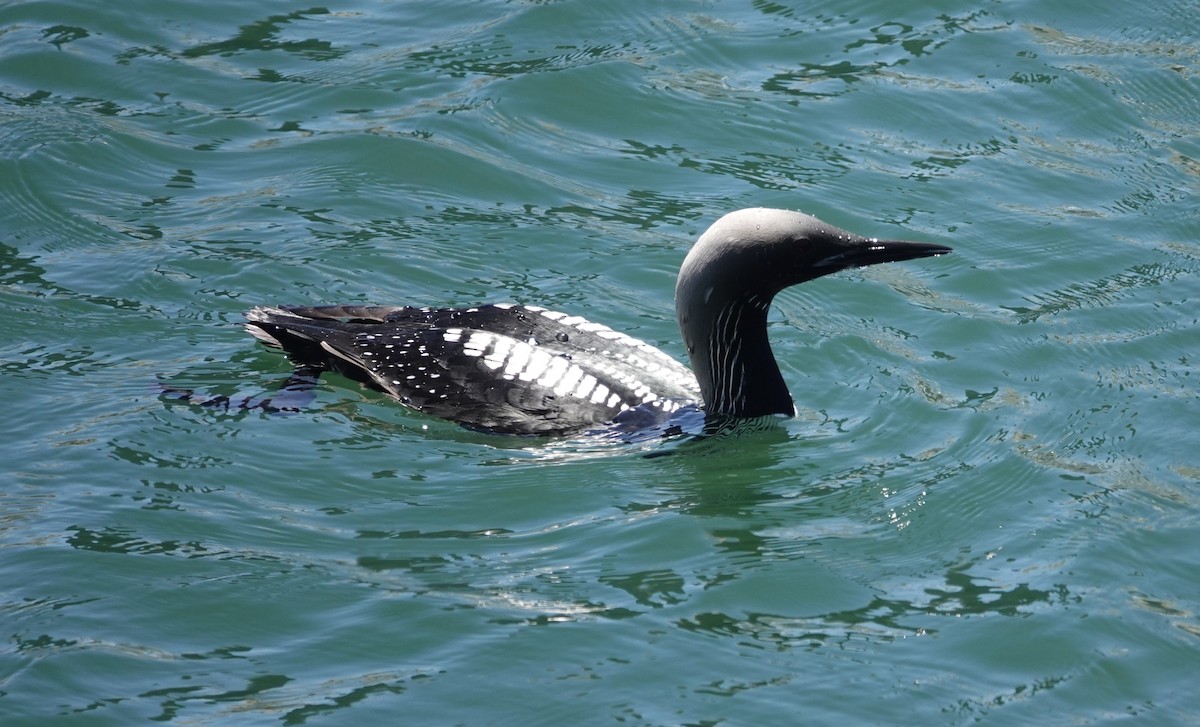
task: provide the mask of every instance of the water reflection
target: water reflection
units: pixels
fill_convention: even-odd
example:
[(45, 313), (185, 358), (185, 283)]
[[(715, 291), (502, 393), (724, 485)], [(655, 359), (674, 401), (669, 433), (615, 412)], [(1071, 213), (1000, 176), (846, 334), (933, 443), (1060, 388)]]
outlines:
[[(651, 491), (662, 496), (617, 505), (617, 514), (553, 520), (531, 530), (497, 526), (478, 529), (435, 529), (359, 530), (357, 539), (394, 544), (357, 557), (364, 580), (382, 587), (484, 611), (494, 623), (512, 626), (543, 626), (586, 619), (663, 619), (684, 633), (729, 638), (741, 647), (782, 650), (844, 644), (851, 640), (887, 641), (937, 633), (946, 618), (1029, 615), (1042, 605), (1067, 605), (1079, 600), (1065, 585), (1043, 586), (1024, 579), (1002, 582), (989, 575), (991, 554), (949, 562), (925, 573), (929, 563), (916, 552), (891, 552), (903, 542), (890, 538), (926, 506), (926, 493), (972, 469), (962, 463), (900, 457), (823, 473), (820, 463), (796, 466), (786, 434), (761, 432), (707, 448), (703, 441), (684, 454), (620, 468), (635, 479), (638, 471), (699, 473), (670, 478), (676, 485), (657, 484)], [(671, 530), (702, 531), (707, 547), (689, 550), (686, 561), (656, 559), (654, 541), (672, 538)], [(887, 572), (888, 586), (857, 583), (873, 571)], [(596, 553), (579, 550), (572, 544), (594, 540), (601, 545)]]
[(683, 576), (670, 569), (656, 569), (616, 575), (603, 575), (597, 580), (601, 583), (618, 588), (631, 596), (638, 605), (653, 608), (659, 608), (684, 602), (687, 598), (686, 580)]
[(397, 695), (406, 692), (411, 681), (430, 675), (422, 672), (375, 672), (356, 676), (348, 675), (325, 681), (303, 681), (281, 674), (264, 674), (246, 677), (242, 684), (223, 689), (216, 685), (203, 686), (188, 684), (145, 691), (135, 697), (158, 703), (162, 711), (148, 718), (154, 721), (170, 722), (186, 718), (189, 711), (203, 705), (221, 707), (218, 713), (234, 714), (257, 713), (268, 715), (286, 725), (306, 724), (308, 720), (346, 709), (370, 697), (383, 694)]
[(152, 307), (138, 301), (123, 298), (83, 293), (64, 287), (50, 280), (46, 268), (39, 264), (37, 256), (20, 254), (17, 249), (4, 243), (0, 243), (0, 284), (12, 287), (6, 292), (11, 296), (14, 292), (31, 299), (28, 304), (32, 305), (35, 300), (52, 297), (60, 299), (67, 298), (90, 303), (107, 308), (122, 310), (139, 310), (154, 311)]
[(481, 75), (492, 77), (509, 77), (570, 68), (620, 57), (631, 53), (631, 44), (589, 46), (585, 47), (567, 46), (565, 52), (520, 59), (514, 58), (517, 53), (511, 42), (502, 36), (497, 36), (484, 41), (469, 41), (410, 53), (407, 60), (413, 69), (422, 71), (435, 68), (454, 77)]
[(284, 26), (299, 21), (309, 20), (313, 16), (329, 15), (326, 8), (316, 7), (273, 16), (240, 27), (235, 35), (226, 40), (193, 46), (182, 51), (182, 56), (186, 58), (235, 55), (246, 52), (280, 50), (314, 61), (334, 60), (346, 54), (347, 50), (335, 47), (332, 43), (314, 38), (302, 40), (281, 40), (280, 36)]
[[(1110, 306), (1136, 293), (1140, 289), (1169, 283), (1180, 277), (1193, 274), (1195, 270), (1168, 262), (1155, 262), (1135, 265), (1121, 272), (1084, 282), (1073, 282), (1062, 288), (1025, 297), (1030, 306), (1001, 306), (1016, 313), (1018, 322), (1024, 324), (1033, 323), (1046, 316), (1054, 316), (1069, 311)], [(1154, 325), (1162, 325), (1155, 320)]]
[[(762, 83), (762, 90), (769, 93), (778, 93), (801, 98), (829, 98), (848, 93), (853, 85), (882, 75), (885, 71), (903, 66), (913, 60), (933, 53), (948, 43), (955, 35), (976, 30), (980, 22), (989, 16), (988, 11), (977, 11), (958, 17), (940, 15), (919, 28), (903, 22), (886, 22), (869, 28), (870, 37), (859, 37), (843, 45), (841, 50), (842, 60), (817, 62), (809, 61), (797, 63), (795, 70), (777, 72)], [(794, 34), (817, 33), (831, 20), (820, 15), (798, 18), (786, 8), (773, 3), (755, 3), (762, 12), (788, 18)], [(893, 48), (900, 54), (880, 59), (880, 53)]]
[(112, 554), (168, 555), (191, 557), (213, 554), (198, 541), (183, 541), (169, 540), (154, 542), (148, 541), (125, 529), (108, 527), (97, 530), (81, 526), (72, 526), (67, 528), (66, 543), (75, 549)]
[[(944, 619), (993, 614), (1012, 617), (1028, 616), (1037, 605), (1074, 603), (1080, 600), (1061, 585), (1052, 590), (1035, 589), (1026, 584), (1018, 584), (1005, 588), (991, 584), (988, 579), (970, 575), (960, 566), (947, 570), (942, 586), (928, 585), (921, 589), (927, 598), (907, 600), (876, 595), (861, 607), (805, 616), (765, 612), (736, 613), (702, 612), (677, 620), (676, 625), (686, 631), (733, 638), (741, 643), (774, 650), (840, 645), (856, 639), (891, 641), (901, 638), (937, 634)], [(804, 612), (807, 606), (799, 600), (795, 605), (795, 612)]]

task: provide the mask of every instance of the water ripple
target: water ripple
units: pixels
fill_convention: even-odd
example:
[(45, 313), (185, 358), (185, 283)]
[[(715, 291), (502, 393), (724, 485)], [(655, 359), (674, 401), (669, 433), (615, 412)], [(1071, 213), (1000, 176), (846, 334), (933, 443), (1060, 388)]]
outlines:
[[(7, 339), (0, 351), (10, 485), (0, 491), (0, 610), (9, 624), (1, 700), (10, 713), (130, 722), (312, 721), (403, 712), (416, 723), (619, 721), (634, 724), (772, 724), (801, 704), (812, 722), (1104, 721), (1119, 713), (1178, 723), (1196, 712), (1188, 672), (1197, 633), (1193, 547), (1196, 512), (1194, 326), (1197, 50), (1193, 3), (1180, 0), (1086, 12), (1063, 3), (803, 6), (788, 3), (448, 2), (275, 7), (243, 3), (110, 6), (65, 0), (0, 8), (0, 305)], [(731, 208), (760, 204), (801, 209), (867, 234), (945, 242), (957, 250), (945, 259), (866, 269), (811, 283), (780, 297), (769, 320), (773, 347), (801, 412), (769, 431), (630, 447), (489, 437), (408, 412), (338, 376), (323, 381), (311, 406), (296, 416), (220, 412), (163, 399), (159, 380), (227, 396), (262, 394), (287, 375), (287, 361), (259, 350), (235, 325), (249, 303), (370, 301), (463, 304), (508, 298), (565, 308), (680, 350), (670, 297), (679, 259), (706, 224)]]

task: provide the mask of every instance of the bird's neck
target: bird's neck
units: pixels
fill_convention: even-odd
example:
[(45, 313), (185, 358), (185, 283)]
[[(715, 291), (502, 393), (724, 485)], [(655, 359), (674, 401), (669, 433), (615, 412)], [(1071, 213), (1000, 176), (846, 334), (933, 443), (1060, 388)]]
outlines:
[(708, 413), (738, 417), (754, 417), (775, 414), (794, 416), (794, 405), (769, 345), (766, 321), (770, 298), (747, 294), (722, 304), (713, 305), (680, 317), (680, 325), (688, 350), (693, 370), (699, 383), (705, 408)]

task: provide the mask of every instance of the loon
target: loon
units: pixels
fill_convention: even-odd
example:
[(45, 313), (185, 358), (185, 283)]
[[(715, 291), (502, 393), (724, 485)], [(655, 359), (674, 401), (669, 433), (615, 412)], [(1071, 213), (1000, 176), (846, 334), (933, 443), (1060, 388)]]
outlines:
[(649, 344), (584, 318), (529, 305), (496, 304), (467, 308), (344, 305), (256, 307), (246, 313), (246, 330), (266, 345), (281, 349), (304, 371), (332, 370), (380, 391), (411, 408), (458, 423), (470, 429), (503, 434), (561, 435), (604, 426), (660, 424), (684, 408), (700, 408), (706, 417), (750, 418), (795, 415), (794, 404), (769, 345), (766, 322), (769, 304), (782, 289), (848, 268), (948, 254), (951, 248), (936, 244), (864, 238), (799, 212), (754, 207), (721, 216), (697, 241), (682, 263), (675, 290), (676, 314), (692, 370)]

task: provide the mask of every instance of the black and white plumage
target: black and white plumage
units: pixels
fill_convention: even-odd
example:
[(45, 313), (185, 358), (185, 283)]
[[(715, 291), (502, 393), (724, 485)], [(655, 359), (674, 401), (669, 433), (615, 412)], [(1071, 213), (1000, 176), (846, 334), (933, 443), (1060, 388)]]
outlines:
[(283, 349), (298, 366), (333, 370), (383, 392), (409, 407), (484, 431), (521, 434), (561, 434), (614, 423), (661, 422), (683, 407), (700, 405), (707, 414), (742, 418), (794, 414), (794, 405), (767, 341), (766, 314), (773, 297), (784, 288), (847, 268), (945, 254), (952, 250), (940, 245), (863, 238), (800, 213), (760, 208), (736, 211), (721, 218), (702, 235), (684, 260), (676, 286), (676, 312), (693, 371), (653, 346), (582, 318), (533, 306), (500, 304), (461, 309), (372, 306), (257, 307), (247, 313), (246, 329), (262, 342)]
[(534, 306), (495, 304), (464, 309), (344, 306), (256, 308), (247, 313), (247, 329), (266, 344), (285, 349), (297, 364), (324, 366), (384, 392), (407, 406), (484, 431), (529, 434), (556, 434), (609, 422), (634, 409), (666, 415), (700, 396), (699, 386), (687, 368), (655, 347), (601, 325)]

